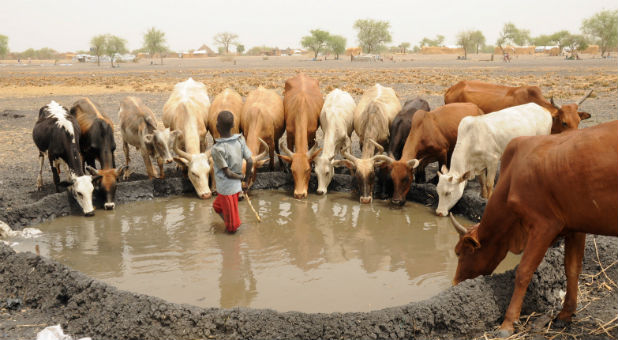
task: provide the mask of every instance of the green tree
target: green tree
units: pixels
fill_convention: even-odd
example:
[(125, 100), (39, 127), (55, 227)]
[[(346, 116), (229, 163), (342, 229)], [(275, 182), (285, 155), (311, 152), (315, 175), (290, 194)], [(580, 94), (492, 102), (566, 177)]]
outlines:
[(92, 53), (94, 53), (97, 57), (97, 65), (100, 66), (100, 56), (105, 54), (104, 51), (105, 53), (106, 36), (104, 35), (97, 35), (92, 38), (90, 42), (90, 46)]
[(378, 52), (384, 48), (384, 44), (392, 41), (391, 33), (389, 32), (390, 24), (388, 21), (381, 21), (370, 19), (359, 19), (353, 25), (354, 29), (358, 30), (357, 38), (362, 50), (368, 53), (373, 53)]
[(582, 32), (594, 38), (601, 49), (601, 56), (604, 56), (610, 49), (618, 46), (618, 10), (604, 10), (583, 21), (581, 27)]
[(318, 57), (319, 52), (327, 47), (327, 44), (330, 38), (329, 32), (319, 29), (315, 29), (310, 31), (311, 35), (302, 37), (301, 41), (301, 45), (305, 48), (307, 48), (314, 51), (314, 59)]
[(127, 53), (126, 40), (114, 35), (107, 34), (105, 37), (105, 42), (104, 51), (106, 55), (110, 57), (111, 67), (114, 68), (114, 60), (117, 54)]
[(161, 64), (163, 64), (163, 59), (164, 53), (168, 50), (165, 44), (166, 40), (165, 33), (152, 27), (144, 34), (143, 39), (143, 49), (149, 54), (151, 59), (158, 52), (161, 60)]
[(504, 24), (503, 28), (498, 37), (496, 44), (502, 51), (504, 54), (504, 46), (509, 44), (513, 44), (521, 46), (526, 45), (531, 39), (529, 30), (521, 29), (517, 28), (513, 23), (509, 22)]
[(472, 51), (473, 50), (475, 46), (473, 42), (472, 37), (473, 31), (463, 31), (457, 34), (457, 44), (464, 49), (464, 59), (467, 59), (467, 55), (468, 51)]
[(444, 42), (445, 38), (443, 35), (437, 35), (435, 39), (432, 39), (425, 37), (420, 41), (419, 45), (420, 49), (421, 49), (426, 46), (437, 47), (442, 46)]
[(229, 49), (230, 45), (234, 45), (236, 44), (236, 40), (238, 37), (238, 35), (230, 32), (223, 32), (216, 34), (213, 38), (216, 44), (224, 48), (225, 52), (225, 54), (229, 54)]
[(236, 47), (236, 51), (240, 56), (245, 50), (245, 46), (241, 44), (237, 44)]
[(8, 43), (8, 37), (4, 35), (0, 35), (0, 59), (4, 58), (8, 53), (9, 52)]
[(577, 52), (582, 51), (588, 48), (588, 39), (584, 35), (571, 34), (562, 41), (564, 47), (568, 47), (570, 52), (571, 56), (578, 58)]
[(566, 45), (567, 41), (571, 37), (571, 33), (565, 30), (563, 30), (558, 32), (554, 33), (550, 36), (551, 38), (551, 42), (554, 44), (558, 45), (559, 51), (561, 54), (563, 49)]
[(410, 43), (408, 42), (402, 42), (402, 43), (398, 45), (398, 47), (401, 51), (401, 52), (405, 54), (407, 49), (410, 47)]
[(327, 41), (327, 46), (330, 51), (336, 55), (336, 60), (339, 60), (339, 55), (345, 52), (346, 44), (347, 40), (343, 37), (338, 35), (331, 35)]
[(486, 40), (485, 36), (483, 34), (480, 30), (470, 31), (470, 39), (473, 46), (476, 51), (476, 54), (479, 54), (479, 51), (485, 46)]

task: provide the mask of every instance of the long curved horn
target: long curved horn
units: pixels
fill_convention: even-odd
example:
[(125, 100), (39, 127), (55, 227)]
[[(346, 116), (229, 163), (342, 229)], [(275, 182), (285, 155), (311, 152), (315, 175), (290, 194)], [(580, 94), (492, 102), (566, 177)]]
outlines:
[(384, 147), (371, 138), (367, 138), (367, 139), (370, 143), (374, 144), (375, 147), (379, 149), (378, 153), (380, 153), (384, 152)]
[(175, 153), (181, 157), (186, 159), (189, 161), (193, 160), (192, 159), (192, 155), (182, 150), (180, 150), (179, 145), (179, 139), (183, 134), (181, 130), (180, 132), (176, 138), (173, 149), (174, 149)]
[(550, 102), (553, 107), (559, 110), (561, 109), (561, 107), (557, 105), (554, 101), (553, 95), (550, 99)]
[(293, 156), (293, 153), (288, 149), (286, 145), (283, 144), (283, 140), (281, 140), (279, 145), (281, 150), (282, 150), (285, 155), (291, 157)]
[(395, 160), (395, 159), (391, 157), (384, 155), (376, 155), (372, 157), (373, 162), (378, 161), (383, 161), (389, 164), (389, 165), (396, 161)]
[(454, 217), (452, 213), (449, 213), (449, 216), (455, 230), (462, 236), (466, 234), (467, 233), (467, 229), (457, 221)]
[(592, 94), (593, 90), (592, 88), (588, 93), (577, 102), (578, 107), (579, 106)]
[(256, 159), (257, 160), (259, 160), (263, 158), (264, 157), (269, 155), (269, 148), (268, 144), (263, 140), (264, 139), (258, 138), (260, 142), (264, 147), (264, 151), (257, 156)]
[(343, 154), (344, 158), (356, 163), (359, 159), (352, 155), (349, 151), (350, 151), (350, 147), (348, 146), (343, 150)]

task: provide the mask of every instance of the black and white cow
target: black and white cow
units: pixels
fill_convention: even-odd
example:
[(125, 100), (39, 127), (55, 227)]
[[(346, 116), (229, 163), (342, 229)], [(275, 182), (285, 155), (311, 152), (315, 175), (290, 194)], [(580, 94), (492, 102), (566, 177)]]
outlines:
[[(39, 117), (33, 129), (33, 139), (39, 151), (40, 170), (37, 180), (38, 189), (42, 188), (42, 172), (45, 153), (48, 156), (57, 193), (61, 187), (65, 186), (81, 207), (86, 216), (94, 216), (94, 210), (92, 201), (93, 185), (93, 176), (85, 175), (82, 169), (81, 158), (79, 151), (79, 142), (80, 130), (77, 120), (69, 114), (68, 110), (54, 101), (50, 102), (39, 110)], [(68, 181), (60, 182), (59, 170), (63, 161), (68, 167)]]

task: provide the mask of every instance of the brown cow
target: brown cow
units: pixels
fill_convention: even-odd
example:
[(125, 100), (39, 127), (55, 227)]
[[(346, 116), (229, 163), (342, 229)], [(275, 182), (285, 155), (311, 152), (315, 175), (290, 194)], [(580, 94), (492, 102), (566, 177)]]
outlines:
[(215, 139), (221, 137), (216, 127), (218, 115), (221, 111), (230, 111), (234, 116), (234, 124), (231, 133), (235, 134), (239, 133), (239, 129), (240, 121), (239, 117), (243, 106), (242, 97), (234, 89), (227, 88), (217, 95), (212, 102), (209, 110), (207, 126), (214, 140)]
[(542, 94), (541, 89), (537, 86), (530, 86), (512, 87), (476, 81), (461, 81), (448, 89), (444, 97), (445, 104), (460, 102), (467, 102), (476, 104), (486, 113), (497, 111), (509, 107), (516, 106), (533, 102), (549, 110), (552, 115), (553, 121), (551, 133), (559, 133), (565, 130), (572, 129), (577, 129), (580, 121), (591, 117), (590, 113), (582, 112), (578, 112), (578, 107), (591, 95), (592, 89), (581, 99), (576, 103), (562, 105), (561, 107), (554, 102), (553, 97), (548, 102)]
[(513, 322), (519, 319), (523, 299), (532, 276), (548, 248), (558, 236), (565, 236), (565, 269), (567, 280), (567, 290), (562, 310), (557, 318), (565, 322), (570, 321), (577, 305), (578, 278), (581, 271), (586, 233), (613, 236), (618, 236), (618, 137), (618, 121), (612, 121), (589, 128), (567, 132), (559, 135), (520, 137), (513, 139), (508, 145), (501, 159), (501, 176), (493, 194), (489, 200), (480, 223), (470, 228), (465, 228), (452, 219), (456, 229), (462, 236), (454, 249), (459, 259), (453, 284), (482, 275), (490, 275), (509, 251), (518, 254), (524, 251), (516, 273), (514, 292), (499, 332), (502, 337), (513, 333)]
[[(70, 110), (70, 114), (76, 118), (80, 126), (81, 133), (80, 140), (80, 150), (84, 162), (86, 163), (85, 170), (97, 179), (95, 186), (105, 197), (104, 209), (114, 209), (115, 205), (114, 200), (116, 188), (117, 180), (127, 168), (125, 165), (115, 169), (114, 151), (116, 148), (114, 137), (113, 126), (111, 119), (98, 109), (96, 105), (89, 99), (84, 97), (75, 102)], [(95, 167), (95, 160), (99, 160), (100, 168), (98, 171)]]
[(391, 202), (397, 205), (404, 205), (414, 176), (414, 168), (420, 165), (423, 172), (427, 164), (438, 161), (440, 167), (445, 163), (449, 168), (451, 156), (456, 144), (459, 123), (464, 117), (482, 115), (483, 111), (476, 105), (471, 103), (455, 103), (442, 106), (431, 112), (420, 110), (414, 114), (411, 129), (402, 152), (401, 158), (397, 160), (388, 156), (379, 156), (379, 159), (385, 161), (383, 166), (388, 167), (395, 188)]
[[(247, 183), (249, 189), (255, 180), (257, 168), (261, 167), (270, 158), (270, 169), (274, 171), (274, 154), (278, 149), (277, 141), (281, 138), (285, 130), (283, 100), (274, 90), (270, 90), (260, 87), (250, 92), (247, 97), (240, 114), (240, 127), (245, 137), (247, 145), (251, 151), (253, 156), (253, 167), (252, 176)], [(267, 155), (271, 157), (263, 159)], [(258, 155), (261, 150), (262, 153)]]
[(321, 150), (317, 148), (315, 137), (319, 122), (319, 117), (324, 101), (319, 86), (318, 81), (307, 76), (303, 72), (286, 81), (284, 95), (284, 113), (287, 137), (287, 147), (282, 144), (281, 149), (285, 155), (279, 155), (279, 158), (289, 163), (294, 180), (294, 198), (306, 198), (311, 170), (311, 163)]

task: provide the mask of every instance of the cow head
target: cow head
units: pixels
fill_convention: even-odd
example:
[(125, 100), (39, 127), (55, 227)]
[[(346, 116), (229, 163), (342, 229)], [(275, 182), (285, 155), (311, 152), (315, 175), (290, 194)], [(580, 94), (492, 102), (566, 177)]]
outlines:
[(321, 148), (317, 148), (317, 142), (306, 154), (297, 152), (293, 153), (284, 145), (280, 143), (280, 148), (286, 155), (278, 155), (280, 159), (290, 163), (291, 170), (294, 180), (294, 197), (298, 199), (307, 198), (307, 192), (311, 171), (311, 164), (317, 156), (321, 150)]
[(94, 180), (91, 176), (87, 175), (78, 176), (71, 171), (70, 177), (70, 181), (66, 182), (61, 182), (59, 185), (66, 186), (68, 191), (78, 203), (84, 213), (85, 216), (94, 216), (94, 209), (92, 201), (92, 195), (94, 188), (92, 181)]
[(187, 174), (198, 196), (203, 199), (207, 199), (211, 197), (212, 193), (209, 187), (209, 175), (211, 167), (209, 161), (211, 151), (210, 150), (205, 153), (190, 154), (184, 151), (179, 148), (179, 138), (183, 135), (180, 130), (178, 136), (174, 144), (174, 151), (179, 156), (173, 158), (176, 162), (187, 168)]
[(161, 159), (165, 163), (171, 163), (173, 160), (170, 150), (170, 145), (172, 141), (174, 141), (181, 131), (177, 130), (171, 132), (169, 128), (162, 130), (154, 130), (152, 134), (148, 134), (144, 135), (144, 144), (148, 147), (154, 150), (154, 154), (156, 158)]
[(437, 191), (439, 198), (438, 206), (435, 213), (439, 216), (447, 216), (448, 212), (459, 200), (462, 197), (467, 180), (471, 179), (471, 172), (469, 171), (463, 174), (464, 175), (449, 174), (449, 171), (444, 164), (439, 172), (438, 170), (439, 181), (437, 187)]
[[(264, 151), (257, 155), (258, 156), (252, 155), (253, 165), (251, 175), (247, 182), (242, 182), (243, 190), (250, 189), (254, 182), (255, 182), (257, 169), (263, 166), (269, 159), (269, 147), (267, 143), (262, 139), (258, 138), (260, 142), (264, 147)], [(246, 162), (243, 162), (243, 166), (242, 170), (243, 176), (246, 171)]]
[(113, 210), (115, 206), (114, 200), (115, 196), (117, 181), (120, 176), (128, 169), (127, 165), (116, 168), (118, 169), (104, 169), (98, 170), (87, 165), (85, 170), (93, 176), (92, 181), (98, 191), (102, 191), (105, 195), (104, 210)]
[[(376, 155), (370, 158), (357, 158), (349, 153), (349, 145), (343, 152), (344, 159), (333, 161), (333, 166), (346, 166), (352, 173), (359, 187), (360, 203), (367, 204), (372, 202), (372, 197), (375, 181), (375, 166), (381, 166), (383, 159), (388, 156)], [(379, 152), (380, 153), (384, 151), (383, 147), (368, 137), (369, 142), (375, 145)]]
[(383, 166), (387, 167), (390, 172), (391, 179), (392, 179), (394, 188), (393, 192), (393, 196), (391, 199), (391, 203), (396, 205), (403, 206), (406, 201), (406, 196), (409, 191), (414, 178), (414, 169), (418, 167), (420, 163), (420, 161), (416, 159), (406, 160), (396, 160), (389, 156), (381, 156), (380, 159), (384, 161)]
[(315, 171), (317, 175), (318, 181), (318, 186), (316, 192), (321, 195), (326, 194), (328, 186), (332, 180), (334, 173), (334, 167), (333, 163), (334, 155), (330, 157), (326, 157), (322, 155), (316, 158), (315, 163)]
[(500, 248), (500, 244), (487, 244), (483, 247), (479, 240), (478, 229), (479, 231), (479, 224), (467, 228), (463, 226), (450, 213), (451, 221), (455, 229), (460, 235), (459, 240), (455, 247), (455, 252), (458, 258), (458, 264), (453, 282), (456, 285), (465, 280), (474, 278), (480, 275), (488, 275), (492, 273), (504, 257), (505, 253), (500, 256), (499, 252)]
[(591, 117), (590, 113), (578, 111), (579, 106), (592, 94), (593, 90), (589, 90), (577, 103), (567, 104), (560, 106), (555, 103), (553, 97), (550, 100), (551, 105), (556, 109), (556, 113), (552, 113), (552, 123), (551, 134), (558, 133), (566, 130), (577, 129), (580, 121)]

